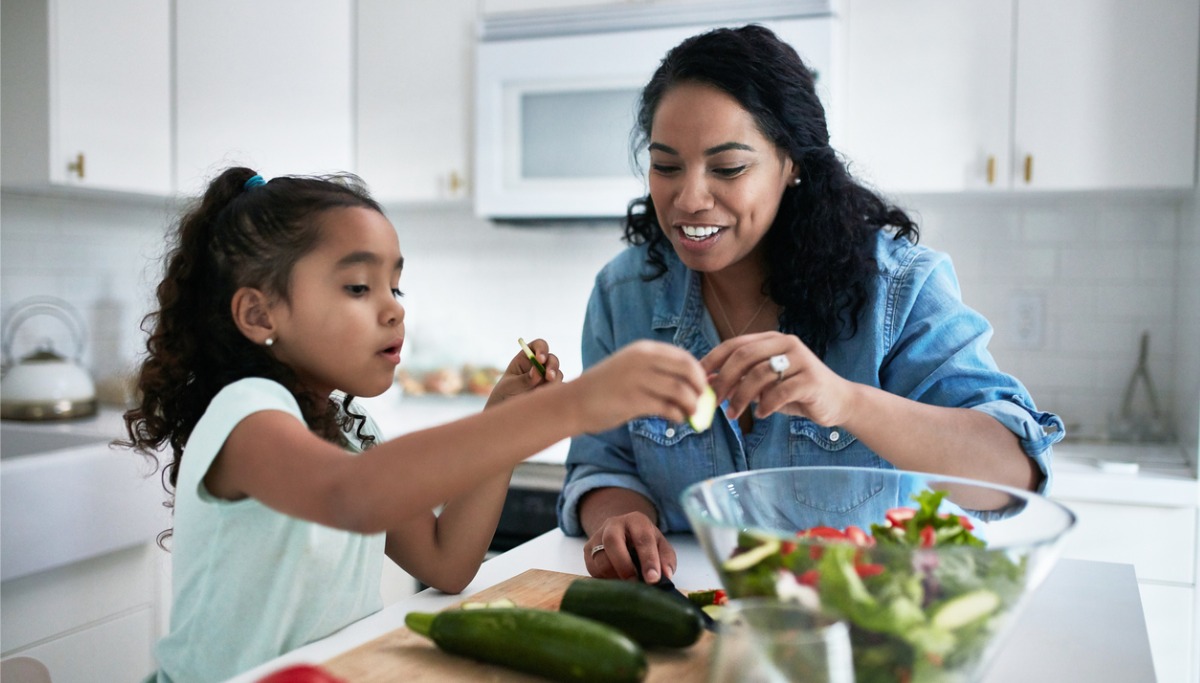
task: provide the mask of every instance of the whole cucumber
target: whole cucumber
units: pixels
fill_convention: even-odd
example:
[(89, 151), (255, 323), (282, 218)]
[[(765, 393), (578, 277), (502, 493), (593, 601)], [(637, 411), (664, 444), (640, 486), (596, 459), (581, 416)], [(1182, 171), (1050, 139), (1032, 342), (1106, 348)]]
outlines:
[(577, 579), (568, 586), (561, 603), (560, 610), (616, 627), (645, 647), (681, 648), (690, 646), (699, 640), (703, 626), (698, 610), (687, 602), (680, 593), (678, 599), (651, 585), (613, 579)]
[(406, 615), (406, 624), (411, 630), (431, 638), (438, 647), (446, 652), (557, 680), (603, 683), (638, 683), (645, 677), (648, 667), (644, 652), (638, 644), (616, 629), (601, 623), (563, 612), (514, 607), (449, 610), (434, 614), (412, 613)]

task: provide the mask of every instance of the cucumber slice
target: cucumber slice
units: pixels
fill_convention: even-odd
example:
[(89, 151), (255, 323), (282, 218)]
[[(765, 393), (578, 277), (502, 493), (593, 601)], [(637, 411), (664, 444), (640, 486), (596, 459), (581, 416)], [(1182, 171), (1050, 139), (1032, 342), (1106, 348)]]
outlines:
[(954, 630), (979, 620), (993, 613), (1000, 605), (1000, 597), (992, 591), (985, 589), (979, 589), (951, 599), (938, 608), (931, 618), (932, 626), (947, 630)]
[(546, 373), (546, 370), (543, 364), (537, 360), (533, 351), (522, 338), (518, 338), (518, 342), (523, 350), (524, 353), (531, 362), (538, 370), (540, 374), (544, 377)]
[(697, 434), (706, 431), (712, 424), (717, 406), (717, 402), (715, 393), (711, 386), (706, 386), (698, 400), (695, 412), (688, 419), (688, 423)]
[(778, 539), (765, 539), (763, 543), (742, 553), (735, 555), (724, 562), (723, 569), (733, 572), (746, 570), (767, 558), (778, 553), (782, 546)]

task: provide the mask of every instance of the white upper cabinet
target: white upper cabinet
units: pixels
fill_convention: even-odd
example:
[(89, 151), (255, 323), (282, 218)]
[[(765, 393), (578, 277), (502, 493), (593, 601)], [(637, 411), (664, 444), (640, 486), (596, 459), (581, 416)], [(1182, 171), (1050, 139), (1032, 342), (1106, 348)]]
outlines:
[(1200, 37), (1200, 0), (1020, 0), (1017, 15), (1016, 86), (1014, 132), (1014, 186), (1047, 189), (1189, 188), (1193, 186), (1196, 143), (1198, 41)]
[(199, 194), (212, 176), (228, 165), (247, 165), (268, 178), (281, 175), (354, 171), (354, 10), (352, 0), (176, 0), (176, 95), (177, 141), (176, 169), (179, 192)]
[(171, 191), (171, 93), (170, 4), (159, 0), (113, 0), (101, 3), (90, 0), (7, 1), (2, 5), (3, 133), (2, 172), (4, 187), (37, 190), (54, 186), (165, 196)]
[(437, 201), (469, 197), (470, 176), (472, 75), (476, 9), (474, 3), (437, 0), (358, 0), (358, 170), (379, 201)]
[(886, 0), (855, 0), (847, 4), (845, 139), (834, 143), (848, 155), (856, 174), (887, 192), (946, 192), (995, 189), (1043, 191), (1188, 188), (1194, 184), (1199, 0), (1149, 0), (1135, 4), (1117, 0), (914, 0), (900, 4)]

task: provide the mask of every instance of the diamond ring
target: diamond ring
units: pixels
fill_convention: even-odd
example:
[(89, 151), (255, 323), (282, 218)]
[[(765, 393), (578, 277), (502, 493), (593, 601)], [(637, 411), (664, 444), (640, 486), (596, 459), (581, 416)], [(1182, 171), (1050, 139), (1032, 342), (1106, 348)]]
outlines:
[(597, 553), (603, 551), (606, 547), (602, 544), (597, 544), (591, 548), (590, 557), (594, 557)]
[(783, 354), (779, 354), (769, 358), (769, 366), (771, 370), (777, 373), (778, 377), (777, 381), (782, 382), (784, 378), (784, 372), (790, 368), (790, 362), (787, 356)]

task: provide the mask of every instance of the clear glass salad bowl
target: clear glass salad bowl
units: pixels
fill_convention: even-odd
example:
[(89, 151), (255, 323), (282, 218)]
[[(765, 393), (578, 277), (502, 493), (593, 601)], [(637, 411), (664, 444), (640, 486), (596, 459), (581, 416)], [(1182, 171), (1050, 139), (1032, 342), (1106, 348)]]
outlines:
[(682, 503), (694, 531), (730, 598), (765, 596), (806, 603), (849, 623), (857, 683), (908, 681), (914, 683), (973, 681), (979, 679), (1026, 600), (1049, 572), (1057, 558), (1061, 540), (1076, 522), (1071, 510), (1035, 493), (967, 479), (894, 470), (832, 467), (791, 467), (730, 474), (694, 484), (683, 493)]

